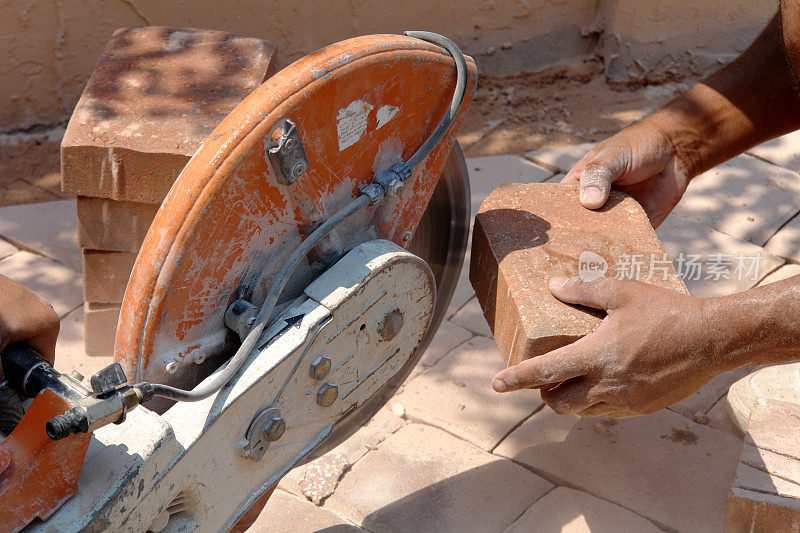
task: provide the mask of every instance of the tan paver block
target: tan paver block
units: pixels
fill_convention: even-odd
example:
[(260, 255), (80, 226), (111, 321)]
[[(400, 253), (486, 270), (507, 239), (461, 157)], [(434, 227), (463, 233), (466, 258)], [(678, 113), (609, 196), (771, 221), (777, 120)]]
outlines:
[(0, 208), (0, 236), (20, 248), (44, 255), (79, 272), (81, 268), (81, 259), (80, 250), (77, 244), (77, 222), (75, 202), (70, 199), (36, 204), (19, 205)]
[(438, 429), (412, 423), (398, 431), (357, 463), (342, 479), (336, 491), (326, 502), (324, 507), (371, 531), (499, 531), (512, 523), (528, 507), (553, 487), (550, 483), (513, 462), (498, 458)]
[(699, 390), (690, 396), (670, 406), (669, 409), (679, 413), (689, 418), (693, 418), (696, 413), (707, 413), (715, 404), (719, 400), (725, 395), (732, 384), (736, 381), (757, 370), (757, 368), (740, 368), (719, 374), (713, 378)]
[(800, 264), (786, 263), (762, 279), (758, 284), (758, 286), (766, 285), (792, 277), (800, 275)]
[(0, 259), (7, 257), (19, 251), (19, 249), (8, 241), (2, 240), (0, 238)]
[[(450, 305), (446, 317), (450, 318), (475, 295), (473, 288), (469, 280), (470, 262), (470, 254), (467, 252), (464, 261)], [(467, 250), (471, 249), (471, 234), (467, 246)]]
[(565, 174), (596, 145), (593, 143), (583, 143), (581, 144), (564, 146), (537, 150), (526, 153), (525, 157), (539, 164), (552, 169), (557, 172)]
[(78, 241), (81, 248), (99, 250), (138, 252), (151, 223), (160, 205), (120, 201), (98, 198), (79, 197), (77, 201)]
[(392, 400), (404, 406), (407, 417), (439, 427), (472, 443), (487, 451), (492, 450), (515, 426), (542, 406), (539, 390), (526, 390), (510, 395), (499, 395), (491, 389), (491, 377), (505, 367), (493, 340), (483, 337), (476, 337), (457, 348), (433, 366), (406, 384), (404, 391)]
[(113, 356), (114, 345), (116, 330), (120, 312), (120, 304), (91, 303), (87, 302), (84, 306), (84, 328), (85, 350), (86, 354), (93, 357), (106, 357)]
[(655, 231), (692, 296), (699, 297), (709, 297), (722, 296), (746, 290), (753, 287), (770, 272), (781, 266), (785, 262), (758, 246), (715, 230), (705, 225), (684, 218), (674, 212)]
[(88, 250), (83, 250), (84, 301), (95, 303), (113, 303), (118, 304), (122, 302), (125, 291), (137, 254), (133, 252), (123, 252)]
[(741, 438), (742, 434), (741, 432), (731, 419), (728, 408), (727, 397), (723, 397), (707, 412), (708, 420), (709, 418), (708, 426), (731, 435), (737, 438)]
[(654, 533), (662, 531), (644, 518), (622, 507), (580, 491), (565, 487), (556, 487), (533, 505), (503, 533), (546, 532), (577, 533), (582, 532), (621, 532)]
[[(555, 275), (576, 276), (579, 272), (579, 260), (587, 276), (632, 277), (674, 290), (685, 292), (685, 288), (671, 265), (644, 212), (637, 202), (628, 196), (613, 191), (608, 205), (599, 211), (586, 210), (578, 203), (578, 185), (544, 184), (506, 184), (497, 189), (486, 199), (476, 217), (472, 242), (470, 280), (505, 361), (509, 366), (568, 344), (593, 331), (601, 323), (603, 312), (566, 304), (553, 297), (548, 288), (548, 280)], [(639, 258), (637, 269), (631, 268), (634, 256)], [(589, 272), (587, 265), (597, 267)]]
[(84, 310), (82, 306), (71, 312), (61, 320), (61, 328), (57, 342), (56, 349), (55, 368), (61, 372), (66, 373), (76, 369), (87, 378), (113, 362), (113, 357), (88, 357), (84, 349)]
[(800, 130), (766, 142), (748, 151), (751, 154), (777, 165), (796, 172), (800, 170)]
[(795, 216), (774, 234), (766, 243), (765, 249), (771, 253), (780, 257), (789, 259), (796, 262), (800, 262), (800, 216)]
[(51, 304), (61, 318), (80, 305), (82, 301), (82, 294), (80, 274), (74, 270), (45, 257), (25, 251), (21, 251), (0, 260), (0, 274), (18, 282), (39, 295)]
[(263, 82), (274, 70), (275, 46), (266, 41), (217, 31), (158, 27), (121, 28), (115, 32), (103, 52), (74, 111), (61, 145), (63, 191), (77, 195), (155, 204), (161, 202), (177, 176), (201, 143), (233, 108)]
[(693, 179), (683, 197), (673, 212), (689, 220), (700, 223), (734, 237), (762, 246), (789, 220), (800, 211), (800, 175), (750, 156), (741, 155)]
[(800, 432), (800, 405), (759, 398), (752, 409), (743, 447), (731, 492), (726, 523), (730, 531), (797, 531), (800, 527), (800, 443), (796, 437)]
[(505, 183), (528, 183), (543, 182), (552, 176), (554, 172), (521, 157), (512, 155), (501, 155), (499, 156), (492, 156), (471, 158), (466, 161), (470, 179), (470, 183), (472, 203), (471, 209), (474, 214), (484, 200), (495, 188)]
[(514, 460), (554, 478), (567, 481), (570, 485), (627, 508), (659, 524), (678, 531), (721, 531), (724, 519), (726, 502), (741, 446), (740, 440), (722, 432), (692, 422), (677, 413), (665, 410), (646, 416), (617, 420), (558, 416), (547, 407), (530, 418), (501, 443), (494, 453)]
[(452, 322), (458, 325), (476, 335), (487, 337), (492, 337), (492, 332), (487, 323), (477, 298), (472, 298), (460, 309), (455, 313), (451, 319)]
[[(407, 423), (404, 419), (396, 415), (389, 406), (395, 401), (390, 399), (389, 404), (378, 411), (369, 421), (346, 440), (324, 455), (330, 458), (339, 454), (344, 455), (350, 465), (354, 464), (375, 447)], [(296, 495), (305, 498), (299, 485), (304, 476), (305, 470), (305, 464), (290, 471), (279, 483), (279, 488)]]
[(460, 327), (449, 320), (444, 320), (437, 331), (431, 343), (426, 350), (424, 354), (410, 375), (409, 380), (421, 372), (433, 366), (443, 357), (449, 353), (455, 348), (463, 343), (472, 337), (472, 333)]
[(346, 533), (351, 531), (356, 532), (361, 530), (355, 526), (326, 509), (318, 507), (305, 500), (277, 489), (269, 499), (263, 510), (252, 526), (248, 529), (248, 533), (296, 533), (300, 531), (310, 532), (315, 531), (326, 531), (330, 533)]

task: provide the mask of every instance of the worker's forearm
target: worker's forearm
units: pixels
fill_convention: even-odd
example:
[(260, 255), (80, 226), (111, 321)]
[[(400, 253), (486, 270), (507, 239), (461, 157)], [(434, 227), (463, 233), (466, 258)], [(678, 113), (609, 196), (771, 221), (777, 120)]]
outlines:
[(706, 324), (711, 328), (707, 333), (711, 337), (713, 345), (712, 354), (715, 366), (721, 371), (740, 367), (789, 362), (800, 360), (800, 275), (730, 296), (704, 300)]
[(690, 176), (694, 176), (764, 141), (800, 128), (800, 94), (794, 69), (785, 48), (782, 17), (793, 16), (784, 6), (754, 42), (740, 57), (657, 112), (648, 119), (672, 141), (678, 156), (688, 168)]

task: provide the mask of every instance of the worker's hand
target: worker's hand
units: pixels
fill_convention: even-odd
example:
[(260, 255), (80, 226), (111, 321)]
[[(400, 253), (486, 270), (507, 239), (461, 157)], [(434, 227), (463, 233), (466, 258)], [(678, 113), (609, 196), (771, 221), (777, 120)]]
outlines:
[[(52, 363), (54, 359), (56, 341), (60, 328), (59, 317), (48, 303), (40, 297), (25, 287), (3, 276), (0, 276), (0, 353), (8, 344), (24, 341)], [(0, 380), (2, 380), (2, 368), (0, 368)]]
[(673, 145), (663, 130), (657, 117), (650, 117), (628, 127), (597, 145), (572, 168), (561, 182), (566, 183), (580, 183), (580, 202), (585, 208), (598, 209), (604, 205), (612, 187), (631, 194), (643, 207), (654, 227), (658, 226), (675, 206), (683, 195), (691, 178), (687, 167), (677, 155)]
[(652, 413), (691, 395), (721, 370), (714, 361), (711, 338), (714, 330), (706, 322), (705, 301), (638, 281), (602, 278), (588, 283), (575, 278), (554, 277), (550, 281), (550, 290), (559, 300), (605, 310), (608, 314), (596, 331), (567, 346), (527, 360), (500, 372), (494, 377), (493, 388), (500, 393), (525, 388), (542, 388), (542, 400), (560, 415), (624, 417)]

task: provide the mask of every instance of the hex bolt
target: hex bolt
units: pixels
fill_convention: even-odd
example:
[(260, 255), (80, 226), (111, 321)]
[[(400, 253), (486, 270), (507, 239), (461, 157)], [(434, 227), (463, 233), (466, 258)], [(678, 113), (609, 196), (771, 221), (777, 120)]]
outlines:
[(177, 363), (175, 361), (171, 361), (166, 364), (165, 369), (168, 374), (173, 374), (177, 371), (178, 367)]
[(279, 440), (283, 435), (286, 429), (286, 424), (284, 419), (279, 416), (273, 416), (266, 421), (262, 429), (262, 432), (267, 441), (272, 442)]
[(338, 396), (338, 387), (330, 383), (325, 383), (319, 388), (317, 395), (317, 404), (323, 407), (328, 407), (332, 405), (336, 400)]
[(404, 186), (403, 182), (398, 179), (394, 179), (388, 186), (386, 192), (387, 196), (394, 196), (392, 197), (398, 196), (403, 193)]
[(318, 355), (311, 364), (309, 371), (311, 377), (316, 380), (321, 380), (327, 376), (331, 369), (331, 361), (328, 357), (323, 355)]
[(292, 176), (296, 179), (302, 176), (304, 173), (306, 169), (305, 164), (301, 162), (298, 162), (294, 167), (292, 171)]

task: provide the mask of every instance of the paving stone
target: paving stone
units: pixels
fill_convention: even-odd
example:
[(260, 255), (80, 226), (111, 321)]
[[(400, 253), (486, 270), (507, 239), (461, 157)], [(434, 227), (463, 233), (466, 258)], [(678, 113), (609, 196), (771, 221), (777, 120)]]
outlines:
[(120, 201), (98, 198), (79, 197), (77, 201), (78, 241), (81, 248), (99, 250), (138, 252), (151, 223), (160, 205)]
[(777, 256), (789, 259), (796, 262), (800, 262), (800, 216), (795, 216), (775, 233), (766, 243), (765, 249)]
[(452, 322), (458, 325), (476, 335), (487, 337), (491, 337), (492, 333), (484, 316), (481, 307), (476, 298), (472, 298), (460, 309), (455, 313), (451, 319)]
[(758, 246), (712, 229), (707, 226), (684, 218), (673, 212), (655, 231), (692, 296), (699, 297), (712, 297), (726, 295), (746, 290), (754, 286), (769, 273), (782, 265), (784, 261)]
[(251, 533), (291, 533), (321, 531), (328, 533), (342, 533), (361, 530), (328, 510), (316, 506), (309, 502), (277, 489), (270, 498), (258, 518), (247, 531)]
[(127, 285), (137, 254), (133, 252), (126, 252), (87, 250), (83, 250), (84, 301), (96, 303), (113, 303), (118, 304), (122, 302)]
[(796, 131), (769, 141), (749, 150), (748, 153), (777, 165), (796, 172), (800, 170), (800, 131)]
[(21, 251), (0, 260), (0, 274), (9, 278), (21, 284), (39, 295), (50, 303), (58, 315), (62, 317), (79, 306), (82, 301), (82, 294), (80, 274), (74, 270), (45, 257), (25, 251)]
[(371, 531), (499, 531), (513, 522), (528, 507), (553, 487), (550, 483), (518, 465), (487, 453), (436, 428), (412, 423), (398, 431), (357, 463), (342, 479), (336, 491), (326, 502), (324, 507)]
[[(578, 203), (578, 185), (544, 184), (506, 184), (495, 190), (487, 199), (476, 216), (471, 255), (470, 280), (505, 361), (510, 365), (568, 344), (593, 331), (601, 323), (603, 312), (566, 304), (553, 297), (548, 288), (548, 280), (555, 275), (575, 276), (580, 273), (586, 280), (602, 276), (632, 277), (671, 289), (686, 292), (671, 263), (663, 259), (665, 253), (641, 207), (630, 197), (614, 191), (607, 206), (597, 211), (585, 209)], [(632, 268), (634, 255), (639, 258), (637, 268)], [(654, 259), (652, 274), (650, 257)]]
[(19, 251), (19, 249), (9, 242), (4, 240), (0, 240), (0, 259), (7, 257)]
[(741, 445), (741, 440), (711, 428), (697, 424), (674, 412), (663, 410), (650, 415), (618, 420), (602, 419), (582, 419), (576, 416), (561, 417), (546, 408), (529, 419), (501, 443), (494, 453), (527, 465), (544, 475), (567, 482), (572, 486), (623, 506), (661, 526), (680, 531), (721, 531), (726, 502)]
[(155, 204), (161, 202), (177, 176), (201, 143), (233, 108), (263, 82), (275, 69), (275, 47), (269, 42), (218, 31), (156, 27), (121, 28), (115, 32), (103, 52), (73, 113), (61, 145), (63, 190), (71, 194)]
[[(370, 451), (374, 449), (390, 435), (397, 431), (407, 423), (404, 419), (393, 413), (390, 406), (395, 400), (390, 400), (390, 404), (382, 408), (363, 426), (347, 439), (324, 455), (330, 457), (342, 454), (350, 465), (354, 464)], [(279, 481), (279, 488), (304, 498), (300, 483), (305, 474), (306, 464), (293, 469)]]
[(535, 531), (543, 533), (556, 532), (570, 533), (587, 532), (658, 532), (662, 531), (644, 518), (622, 507), (580, 491), (565, 487), (556, 487), (530, 507), (521, 517), (505, 530), (505, 533), (518, 533)]
[(727, 397), (722, 397), (707, 413), (709, 421), (708, 426), (733, 436), (737, 438), (741, 438), (742, 434), (738, 428), (733, 422), (728, 411)]
[[(465, 256), (464, 261), (450, 305), (445, 318), (450, 318), (473, 297), (476, 296), (469, 279), (470, 265), (470, 255), (468, 252)], [(471, 249), (472, 236), (471, 238), (472, 231), (470, 231), (470, 238), (467, 244), (467, 250)]]
[(75, 369), (88, 378), (90, 376), (113, 362), (111, 355), (104, 357), (88, 357), (84, 349), (84, 310), (82, 306), (71, 312), (61, 320), (61, 328), (57, 342), (56, 351), (55, 368), (61, 372), (67, 373)]
[(800, 405), (760, 398), (753, 406), (741, 455), (733, 484), (726, 522), (732, 531), (797, 531), (800, 526), (800, 446), (796, 437), (800, 429)]
[(509, 155), (501, 155), (499, 156), (492, 156), (471, 158), (466, 161), (469, 173), (472, 204), (471, 209), (473, 213), (477, 211), (484, 199), (496, 188), (505, 183), (531, 183), (545, 181), (555, 173), (519, 156)]
[(93, 357), (108, 357), (113, 355), (116, 330), (120, 312), (120, 304), (94, 303), (85, 302), (84, 307), (84, 328), (85, 350), (86, 354)]
[(691, 419), (697, 413), (707, 413), (727, 392), (730, 387), (733, 383), (758, 369), (759, 368), (740, 368), (719, 374), (713, 378), (699, 390), (685, 399), (670, 406), (669, 409), (679, 413)]
[(410, 375), (409, 380), (421, 372), (435, 365), (441, 358), (449, 353), (455, 348), (471, 338), (473, 334), (457, 325), (449, 320), (444, 320), (437, 331), (431, 343), (426, 350), (424, 354)]
[(792, 277), (800, 275), (800, 264), (786, 263), (763, 278), (758, 284), (758, 286), (766, 285)]
[(689, 220), (700, 223), (729, 235), (762, 246), (788, 221), (800, 211), (800, 175), (750, 156), (742, 155), (720, 165), (693, 179), (683, 197), (673, 212)]
[(562, 146), (553, 148), (548, 148), (532, 151), (525, 154), (525, 157), (556, 172), (565, 174), (594, 147), (596, 143), (584, 143), (582, 144)]
[(526, 390), (510, 395), (500, 395), (492, 390), (491, 377), (505, 367), (493, 341), (485, 337), (475, 337), (454, 350), (435, 365), (407, 383), (402, 393), (393, 400), (402, 404), (409, 419), (421, 421), (439, 427), (488, 451), (492, 450), (515, 426), (542, 406), (539, 390)]
[(77, 222), (75, 202), (71, 200), (57, 201), (37, 204), (19, 205), (0, 208), (0, 236), (16, 245), (17, 247), (44, 255), (79, 272), (81, 268), (81, 256), (77, 241)]

